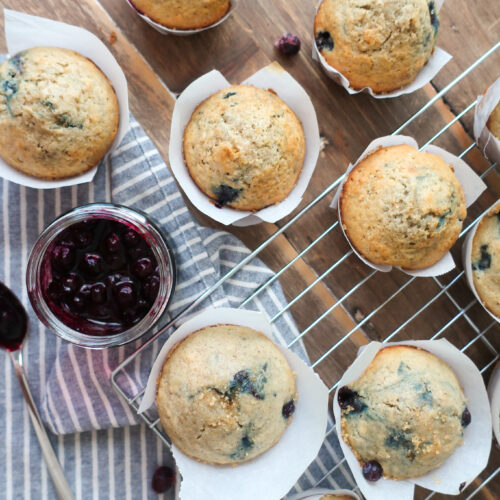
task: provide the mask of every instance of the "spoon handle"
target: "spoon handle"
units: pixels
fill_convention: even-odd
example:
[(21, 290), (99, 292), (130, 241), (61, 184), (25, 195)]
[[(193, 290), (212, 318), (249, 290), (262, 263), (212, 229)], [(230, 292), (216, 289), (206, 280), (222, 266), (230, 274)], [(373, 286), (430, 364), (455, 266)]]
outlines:
[(29, 414), (45, 460), (59, 499), (62, 500), (71, 500), (74, 498), (71, 490), (65, 478), (63, 470), (53, 449), (31, 394), (22, 364), (22, 352), (20, 348), (16, 351), (10, 351), (9, 353), (25, 399), (29, 410)]

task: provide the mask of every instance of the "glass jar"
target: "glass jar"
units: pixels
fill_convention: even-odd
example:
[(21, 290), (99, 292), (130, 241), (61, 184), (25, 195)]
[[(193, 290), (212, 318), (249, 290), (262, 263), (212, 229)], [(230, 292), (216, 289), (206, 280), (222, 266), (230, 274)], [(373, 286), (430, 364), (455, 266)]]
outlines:
[[(26, 278), (28, 294), (33, 308), (39, 319), (51, 330), (65, 340), (83, 347), (98, 349), (121, 345), (137, 339), (150, 330), (158, 321), (166, 309), (174, 291), (176, 276), (174, 256), (166, 238), (158, 227), (146, 214), (121, 205), (106, 203), (95, 203), (77, 207), (62, 215), (55, 220), (43, 231), (34, 245), (29, 257)], [(106, 334), (88, 334), (70, 327), (59, 318), (48, 305), (44, 292), (49, 284), (46, 276), (48, 263), (50, 259), (46, 258), (47, 251), (58, 235), (75, 224), (87, 221), (105, 219), (123, 224), (138, 233), (148, 245), (158, 264), (159, 289), (151, 307), (144, 317), (127, 329), (118, 333)]]

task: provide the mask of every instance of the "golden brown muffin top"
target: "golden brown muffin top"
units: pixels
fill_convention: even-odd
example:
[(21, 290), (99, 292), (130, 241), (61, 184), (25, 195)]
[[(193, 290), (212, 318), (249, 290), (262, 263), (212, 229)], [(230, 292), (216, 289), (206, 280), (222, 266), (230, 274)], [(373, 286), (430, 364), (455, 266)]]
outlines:
[(340, 210), (343, 227), (350, 241), (357, 251), (374, 264), (398, 266), (408, 269), (418, 269), (430, 266), (439, 260), (451, 247), (459, 236), (466, 215), (465, 198), (462, 188), (451, 167), (440, 157), (434, 154), (420, 152), (408, 145), (399, 145), (379, 149), (365, 157), (349, 174), (340, 196)]

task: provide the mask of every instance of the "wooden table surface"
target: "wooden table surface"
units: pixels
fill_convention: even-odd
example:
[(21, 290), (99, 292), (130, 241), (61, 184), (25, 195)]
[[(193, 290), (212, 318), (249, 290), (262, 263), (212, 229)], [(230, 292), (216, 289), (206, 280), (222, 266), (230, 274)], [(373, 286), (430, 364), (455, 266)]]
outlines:
[[(99, 36), (117, 58), (128, 78), (131, 110), (153, 140), (167, 163), (170, 122), (176, 95), (197, 77), (214, 68), (218, 69), (233, 83), (238, 83), (260, 68), (276, 60), (302, 84), (313, 100), (317, 113), (323, 145), (318, 164), (300, 208), (305, 206), (334, 181), (374, 138), (390, 134), (422, 107), (425, 103), (500, 40), (500, 2), (496, 0), (448, 0), (442, 8), (438, 45), (451, 53), (453, 58), (429, 85), (412, 94), (394, 99), (376, 100), (365, 94), (351, 96), (324, 75), (316, 62), (312, 60), (312, 29), (316, 0), (242, 0), (236, 12), (219, 27), (190, 37), (163, 36), (140, 19), (124, 0), (82, 0), (76, 3), (57, 0), (1, 0), (5, 7), (82, 26)], [(304, 329), (327, 310), (333, 309), (304, 337), (312, 362), (338, 343), (337, 349), (315, 366), (325, 382), (331, 387), (354, 358), (358, 347), (370, 340), (383, 340), (397, 328), (394, 340), (430, 338), (437, 333), (462, 348), (486, 327), (489, 346), (481, 338), (470, 345), (466, 352), (481, 368), (491, 362), (500, 348), (499, 329), (476, 303), (461, 277), (417, 316), (420, 309), (459, 274), (461, 267), (439, 279), (412, 279), (398, 271), (375, 274), (351, 254), (329, 272), (329, 268), (350, 249), (337, 228), (331, 231), (311, 250), (301, 257), (279, 278), (290, 301), (306, 287), (313, 284), (307, 295), (292, 306), (291, 310), (300, 329)], [(467, 106), (500, 75), (500, 50), (497, 50), (429, 109), (402, 131), (423, 144)], [(336, 221), (336, 213), (328, 207), (332, 196), (327, 196), (273, 241), (259, 256), (274, 270), (280, 269)], [(434, 142), (458, 155), (473, 142), (471, 136), (473, 112), (469, 112)], [(251, 248), (255, 248), (291, 219), (292, 215), (277, 223), (229, 229)], [(473, 220), (500, 195), (499, 171), (495, 169), (484, 176), (489, 188), (470, 209), (467, 224)], [(283, 32), (293, 32), (302, 39), (302, 49), (297, 56), (284, 57), (276, 52), (273, 43)], [(490, 166), (475, 147), (464, 158), (480, 174)], [(475, 497), (487, 499), (500, 498), (500, 474)], [(500, 454), (496, 448), (492, 454), (488, 468), (481, 476), (486, 477), (500, 465)], [(197, 219), (205, 225), (219, 226), (190, 206)], [(363, 319), (394, 294), (393, 298), (377, 313)], [(480, 482), (479, 478), (460, 498), (465, 498)], [(460, 263), (460, 247), (457, 243), (453, 254)], [(416, 498), (424, 498), (428, 493), (419, 490)], [(324, 273), (326, 277), (317, 283), (313, 282)], [(363, 278), (367, 282), (353, 290)], [(6, 51), (3, 38), (0, 50)], [(406, 289), (396, 293), (403, 284)]]

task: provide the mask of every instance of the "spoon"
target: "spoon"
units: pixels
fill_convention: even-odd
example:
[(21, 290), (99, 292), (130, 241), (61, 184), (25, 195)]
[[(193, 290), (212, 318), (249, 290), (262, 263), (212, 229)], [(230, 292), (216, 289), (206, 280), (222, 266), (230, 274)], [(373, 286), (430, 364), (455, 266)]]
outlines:
[(36, 407), (30, 391), (23, 367), (22, 348), (27, 333), (28, 319), (26, 311), (15, 295), (4, 285), (0, 281), (0, 347), (8, 351), (21, 387), (25, 399), (28, 406), (29, 414), (45, 460), (59, 499), (64, 500), (72, 500), (73, 496), (51, 444)]

